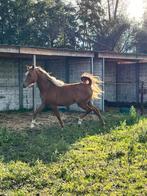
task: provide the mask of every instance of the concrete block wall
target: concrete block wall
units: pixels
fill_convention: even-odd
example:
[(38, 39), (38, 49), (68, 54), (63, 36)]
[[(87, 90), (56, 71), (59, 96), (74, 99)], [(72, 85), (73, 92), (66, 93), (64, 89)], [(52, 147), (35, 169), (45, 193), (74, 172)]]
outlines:
[(125, 64), (126, 65), (120, 64), (122, 65), (117, 65), (118, 67), (118, 82), (121, 83), (125, 83), (123, 84), (119, 84), (118, 87), (118, 101), (123, 102), (136, 102), (136, 69), (135, 64), (127, 64), (129, 65)]
[(104, 80), (105, 84), (104, 91), (104, 99), (111, 102), (115, 102), (116, 100), (116, 83), (115, 85), (116, 81), (116, 64), (113, 62), (114, 63), (110, 62), (108, 63), (107, 61), (105, 64), (105, 73)]
[(46, 63), (46, 71), (52, 75), (53, 76), (60, 80), (63, 80), (65, 83), (65, 58), (58, 58), (60, 59), (48, 60)]
[[(140, 66), (139, 64), (140, 68), (139, 71), (140, 69), (139, 74), (139, 80), (140, 84), (139, 87), (141, 90), (141, 82), (145, 81), (144, 82), (144, 86), (145, 90), (144, 95), (144, 102), (147, 102), (147, 64), (140, 64)], [(139, 99), (140, 97), (141, 93), (140, 95), (139, 93)]]
[[(136, 68), (135, 64), (115, 64), (114, 62), (110, 62), (105, 64), (105, 100), (112, 102), (136, 102), (137, 99), (136, 94)], [(116, 77), (117, 79), (117, 85), (116, 82)]]
[(18, 79), (18, 63), (16, 60), (8, 59), (1, 59), (0, 62), (0, 111), (11, 110), (19, 109), (19, 96)]
[[(102, 59), (96, 59), (98, 58), (94, 59), (94, 62), (93, 73), (94, 71), (93, 75), (98, 76), (101, 80), (102, 82), (103, 80), (102, 75), (103, 77), (103, 70), (104, 72), (103, 68), (103, 64)], [(103, 90), (103, 94), (101, 95), (101, 99), (98, 99), (93, 101), (94, 105), (101, 109), (101, 110), (104, 109), (103, 106), (103, 99), (105, 95), (105, 91), (104, 90), (106, 89), (103, 89), (103, 83), (100, 85), (102, 90)]]
[[(73, 59), (69, 61), (69, 65), (70, 79), (70, 83), (76, 82), (80, 82), (81, 80), (80, 78), (83, 73), (86, 72), (91, 73), (91, 60), (90, 58), (84, 59), (80, 58), (76, 59), (78, 58), (74, 59)], [(94, 70), (94, 75), (99, 76), (101, 79), (102, 75), (102, 61), (98, 59), (94, 59), (94, 67), (92, 68), (94, 68), (93, 72)], [(94, 102), (93, 102), (95, 106), (100, 107), (98, 108), (102, 109), (102, 99), (98, 100), (94, 100)], [(75, 104), (70, 107), (70, 108), (74, 110), (82, 110)]]

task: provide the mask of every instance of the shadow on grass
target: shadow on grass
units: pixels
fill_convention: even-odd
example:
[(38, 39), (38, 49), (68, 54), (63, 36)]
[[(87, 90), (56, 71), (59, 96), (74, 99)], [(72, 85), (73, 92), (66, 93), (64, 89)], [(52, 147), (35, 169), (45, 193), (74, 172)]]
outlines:
[(69, 150), (71, 145), (80, 139), (88, 135), (104, 134), (110, 131), (115, 127), (120, 124), (120, 121), (122, 121), (127, 117), (123, 115), (119, 115), (105, 114), (106, 124), (105, 128), (102, 127), (98, 121), (85, 121), (80, 127), (77, 125), (66, 125), (62, 131), (59, 126), (49, 127), (42, 127), (39, 129), (33, 130), (29, 130), (18, 131), (8, 130), (5, 128), (0, 128), (0, 158), (5, 162), (15, 161), (18, 160), (33, 164), (38, 160), (42, 160), (45, 164), (57, 160), (60, 154), (62, 154)]

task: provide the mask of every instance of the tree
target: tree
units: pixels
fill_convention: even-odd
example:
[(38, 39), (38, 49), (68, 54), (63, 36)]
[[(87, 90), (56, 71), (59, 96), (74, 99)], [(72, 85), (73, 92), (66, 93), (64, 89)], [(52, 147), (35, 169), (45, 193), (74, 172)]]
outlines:
[(108, 0), (102, 3), (102, 1), (100, 0), (80, 0), (82, 1), (78, 2), (79, 8), (78, 14), (80, 22), (80, 26), (79, 30), (81, 35), (81, 42), (83, 43), (83, 47), (86, 47), (86, 49), (103, 50), (116, 50), (117, 48), (117, 44), (126, 30), (130, 27), (129, 26), (128, 22), (124, 16), (118, 13), (120, 2), (119, 0), (113, 1)]
[(146, 42), (147, 38), (147, 3), (146, 6), (144, 10), (143, 22), (142, 27), (141, 27), (136, 35), (136, 51), (139, 53), (143, 53), (147, 54), (147, 40)]
[(6, 1), (2, 0), (0, 2), (0, 31), (1, 29), (0, 36), (0, 43), (3, 44), (19, 44), (24, 43), (25, 38), (26, 40), (28, 29), (29, 31), (28, 25), (31, 13), (30, 8), (31, 10), (31, 2), (28, 0), (5, 0)]
[(62, 2), (62, 0), (44, 0), (40, 1), (40, 0), (35, 1), (31, 0), (0, 0), (0, 44), (6, 44), (29, 45), (47, 47), (61, 47), (76, 48), (76, 36), (77, 26), (75, 10), (71, 5), (67, 5)]

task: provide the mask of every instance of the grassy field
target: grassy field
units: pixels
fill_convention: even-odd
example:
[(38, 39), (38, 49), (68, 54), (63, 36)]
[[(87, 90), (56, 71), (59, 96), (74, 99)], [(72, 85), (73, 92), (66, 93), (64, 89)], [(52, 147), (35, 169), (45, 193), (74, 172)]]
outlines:
[(58, 126), (46, 127), (32, 131), (28, 129), (20, 130), (13, 130), (5, 128), (0, 128), (0, 195), (6, 195), (10, 196), (17, 195), (21, 196), (32, 195), (83, 195), (91, 196), (96, 195), (147, 195), (147, 119), (143, 118), (139, 120), (139, 121), (132, 116), (120, 115), (122, 114), (105, 113), (106, 127), (102, 128), (97, 121), (91, 120), (87, 121), (86, 120), (82, 126), (72, 125), (68, 125), (62, 131)]

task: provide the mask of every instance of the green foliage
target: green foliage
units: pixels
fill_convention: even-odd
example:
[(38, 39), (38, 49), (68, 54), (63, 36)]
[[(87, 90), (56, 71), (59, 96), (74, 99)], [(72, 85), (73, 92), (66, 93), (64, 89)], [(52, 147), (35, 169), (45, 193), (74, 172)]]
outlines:
[[(9, 130), (2, 128), (0, 130), (0, 152), (1, 156), (0, 167), (0, 195), (35, 195), (39, 193), (43, 195), (147, 195), (145, 184), (147, 183), (146, 177), (147, 162), (146, 155), (147, 139), (146, 134), (147, 120), (144, 119), (135, 124), (130, 126), (126, 125), (125, 121), (126, 115), (122, 115), (106, 114), (107, 123), (105, 129), (99, 126), (97, 122), (93, 121), (87, 121), (80, 127), (73, 125), (68, 126), (62, 130), (60, 128), (56, 127), (49, 128), (45, 127), (40, 130), (36, 130), (32, 131), (28, 130), (18, 131)], [(121, 123), (121, 127), (117, 125)]]
[[(109, 1), (105, 2), (101, 0), (80, 0), (79, 2), (78, 0), (78, 5), (79, 9), (77, 13), (79, 21), (80, 21), (79, 28), (81, 44), (83, 48), (89, 49), (100, 50), (116, 50), (119, 48), (118, 45), (122, 47), (120, 48), (125, 48), (126, 43), (125, 42), (122, 38), (124, 36), (126, 41), (127, 37), (127, 36), (123, 34), (130, 28), (129, 22), (126, 19), (124, 11), (123, 13), (118, 11), (120, 9), (121, 5), (121, 1)], [(110, 12), (109, 18), (108, 16), (108, 12)]]
[(129, 116), (127, 122), (129, 124), (133, 124), (137, 122), (138, 122), (138, 115), (136, 110), (134, 106), (131, 106), (129, 113)]
[[(124, 14), (118, 12), (121, 6), (120, 1), (118, 1), (118, 6), (110, 5), (106, 8), (108, 6), (103, 6), (103, 1), (99, 0), (89, 0), (91, 1), (83, 0), (79, 1), (76, 8), (70, 3), (65, 2), (61, 0), (0, 0), (0, 44), (4, 44), (23, 45), (27, 46), (50, 47), (77, 49), (85, 49), (104, 50), (102, 49), (112, 50), (117, 49), (121, 46), (122, 49), (126, 48), (122, 43), (128, 43), (128, 35), (134, 33), (129, 30), (130, 26), (127, 20), (124, 16)], [(111, 15), (113, 12), (113, 16), (107, 18), (108, 9), (110, 9)], [(114, 14), (114, 7), (117, 7)], [(125, 34), (126, 30), (128, 30), (128, 34)], [(110, 1), (114, 3), (114, 1)]]
[(2, 0), (0, 3), (0, 44), (26, 45), (32, 46), (51, 47), (62, 47), (75, 48), (76, 44), (76, 36), (75, 36), (77, 29), (77, 23), (75, 19), (75, 9), (71, 5), (67, 5), (60, 0), (44, 0), (40, 1), (28, 0)]

